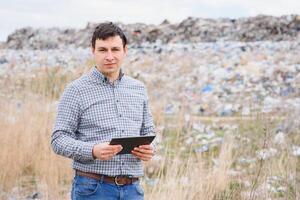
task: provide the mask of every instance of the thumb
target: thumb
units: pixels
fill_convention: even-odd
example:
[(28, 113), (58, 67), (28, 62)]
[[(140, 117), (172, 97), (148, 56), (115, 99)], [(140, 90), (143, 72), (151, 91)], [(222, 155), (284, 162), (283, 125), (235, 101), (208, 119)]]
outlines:
[(122, 150), (124, 148), (120, 145), (118, 145), (118, 152)]

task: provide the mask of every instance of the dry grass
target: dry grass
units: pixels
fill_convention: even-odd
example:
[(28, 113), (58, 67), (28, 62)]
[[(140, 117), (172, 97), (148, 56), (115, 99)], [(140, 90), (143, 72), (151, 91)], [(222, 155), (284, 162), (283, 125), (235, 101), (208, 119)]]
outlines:
[(207, 167), (205, 159), (200, 156), (193, 156), (190, 150), (187, 160), (183, 160), (181, 156), (177, 155), (174, 157), (170, 156), (166, 156), (162, 163), (162, 167), (167, 167), (166, 172), (160, 176), (158, 183), (154, 186), (148, 196), (149, 199), (214, 199), (216, 195), (224, 191), (229, 183), (230, 179), (227, 172), (231, 165), (232, 160), (231, 157), (231, 146), (230, 142), (225, 144), (224, 144), (217, 159), (219, 161), (219, 165), (214, 168)]
[[(70, 162), (55, 155), (50, 146), (50, 136), (54, 115), (54, 110), (49, 108), (49, 104), (51, 105), (47, 99), (31, 98), (21, 102), (9, 102), (1, 105), (1, 110), (5, 114), (5, 118), (2, 117), (0, 121), (1, 126), (0, 130), (2, 134), (0, 136), (1, 143), (0, 162), (1, 169), (0, 173), (1, 183), (1, 187), (8, 189), (16, 186), (29, 185), (25, 182), (31, 181), (31, 187), (39, 185), (34, 183), (44, 183), (48, 188), (41, 188), (44, 190), (55, 191), (59, 191), (59, 185), (66, 181), (70, 182), (71, 177)], [(50, 193), (48, 197), (52, 197)], [(16, 110), (16, 103), (18, 108)]]
[[(290, 138), (280, 147), (281, 151), (277, 156), (267, 160), (261, 160), (241, 166), (236, 160), (242, 156), (255, 156), (255, 152), (259, 149), (273, 147), (272, 138), (272, 129), (276, 125), (266, 119), (257, 118), (253, 121), (238, 120), (239, 128), (230, 135), (225, 134), (223, 144), (203, 153), (195, 153), (194, 148), (197, 144), (193, 143), (187, 146), (183, 141), (185, 134), (191, 132), (191, 127), (186, 125), (184, 121), (184, 113), (183, 109), (175, 119), (176, 125), (171, 129), (166, 129), (160, 132), (162, 140), (161, 148), (158, 153), (159, 158), (145, 164), (147, 175), (152, 180), (158, 180), (153, 185), (149, 184), (145, 179), (143, 183), (146, 194), (146, 199), (194, 199), (209, 200), (234, 199), (238, 200), (255, 199), (296, 199), (296, 189), (300, 185), (295, 181), (298, 164), (296, 157), (290, 155), (290, 142), (300, 141), (298, 136)], [(87, 69), (75, 69), (71, 71), (66, 71), (59, 68), (45, 69), (31, 72), (30, 79), (27, 74), (16, 76), (9, 76), (1, 79), (1, 88), (5, 87), (0, 98), (0, 147), (0, 188), (8, 193), (19, 193), (21, 198), (35, 191), (40, 191), (45, 199), (69, 199), (68, 193), (70, 188), (73, 174), (70, 161), (54, 154), (50, 146), (51, 131), (54, 120), (57, 100), (66, 84), (86, 71)], [(267, 179), (271, 176), (280, 176), (288, 191), (275, 195), (265, 189)], [(162, 111), (166, 101), (162, 99), (161, 103), (154, 106), (153, 112), (157, 127), (175, 123), (167, 120)], [(230, 175), (230, 169), (244, 167), (243, 173), (235, 176)], [(242, 138), (249, 138), (250, 142), (243, 144)], [(1, 198), (6, 199), (7, 195), (2, 194)]]

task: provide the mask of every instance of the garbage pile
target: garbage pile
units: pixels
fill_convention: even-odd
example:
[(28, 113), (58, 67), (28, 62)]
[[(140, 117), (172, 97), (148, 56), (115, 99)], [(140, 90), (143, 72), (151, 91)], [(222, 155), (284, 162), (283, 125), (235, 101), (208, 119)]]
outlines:
[(147, 52), (145, 48), (136, 50), (145, 55), (133, 58), (133, 62), (128, 64), (132, 74), (147, 83), (152, 88), (151, 92), (153, 101), (162, 104), (162, 99), (166, 100), (164, 113), (170, 115), (178, 113), (182, 109), (186, 112), (199, 116), (248, 116), (257, 113), (273, 114), (279, 112), (289, 112), (295, 110), (300, 109), (300, 60), (298, 54), (300, 47), (300, 41), (296, 42), (256, 42), (252, 43), (232, 42), (202, 43), (190, 45), (173, 45), (155, 46), (151, 52)]
[[(237, 152), (241, 149), (250, 148), (255, 141), (263, 140), (262, 135), (259, 131), (242, 134), (236, 121), (229, 123), (218, 121), (206, 124), (196, 118), (238, 118), (246, 121), (259, 114), (274, 117), (273, 121), (279, 122), (269, 132), (267, 147), (260, 147), (251, 155), (239, 155), (236, 165), (228, 172), (232, 176), (242, 176), (254, 169), (258, 162), (270, 160), (286, 153), (294, 157), (300, 157), (300, 148), (298, 140), (290, 140), (291, 135), (299, 134), (300, 126), (299, 116), (300, 112), (300, 17), (291, 15), (279, 17), (260, 16), (249, 18), (233, 20), (227, 19), (205, 19), (189, 18), (178, 24), (170, 24), (167, 20), (158, 26), (139, 24), (123, 25), (131, 42), (129, 46), (129, 54), (122, 68), (127, 74), (144, 82), (147, 86), (153, 113), (159, 113), (159, 117), (163, 116), (170, 119), (183, 113), (183, 131), (184, 135), (181, 139), (182, 144), (175, 153), (189, 151), (191, 147), (195, 154), (204, 154), (220, 147), (228, 135), (235, 135), (237, 142), (234, 147)], [(72, 73), (81, 67), (92, 64), (91, 60), (92, 56), (89, 46), (90, 35), (96, 24), (89, 23), (87, 27), (81, 30), (71, 29), (37, 29), (27, 28), (16, 31), (0, 49), (0, 83), (3, 78), (22, 74), (32, 79), (35, 75), (30, 72), (43, 67), (59, 67), (62, 73)], [(276, 193), (281, 193), (287, 190), (286, 184), (282, 184), (283, 177), (275, 175), (266, 177), (266, 190)], [(179, 124), (166, 121), (158, 125), (159, 133), (165, 130), (170, 130)], [(145, 179), (148, 184), (157, 184), (151, 179)], [(217, 166), (219, 162), (213, 158), (213, 165)], [(55, 107), (57, 102), (52, 102)], [(4, 95), (0, 89), (0, 95)]]
[[(288, 112), (300, 109), (300, 59), (299, 55), (300, 49), (300, 41), (292, 41), (272, 42), (254, 42), (250, 43), (236, 42), (199, 43), (189, 44), (152, 44), (148, 43), (142, 44), (140, 48), (130, 47), (129, 56), (123, 67), (126, 73), (145, 82), (149, 88), (149, 93), (152, 101), (164, 106), (164, 114), (169, 115), (177, 114), (181, 110), (199, 116), (247, 116), (257, 113), (271, 114), (278, 112)], [(64, 49), (36, 50), (16, 50), (6, 49), (0, 51), (0, 74), (11, 73), (12, 67), (16, 70), (21, 69), (28, 71), (34, 68), (43, 67), (60, 67), (70, 69), (86, 65), (91, 56), (90, 48), (75, 48), (69, 47)]]
[[(164, 44), (171, 43), (188, 43), (207, 42), (230, 41), (252, 42), (257, 41), (283, 41), (298, 40), (300, 37), (300, 15), (287, 15), (278, 17), (259, 15), (254, 17), (234, 19), (224, 18), (215, 19), (197, 18), (190, 17), (179, 23), (171, 23), (166, 20), (158, 25), (149, 25), (141, 23), (129, 24), (118, 23), (125, 32), (128, 37), (130, 43), (134, 46), (139, 46), (145, 42), (152, 43), (160, 42)], [(66, 28), (52, 28), (46, 29), (42, 28), (36, 29), (29, 27), (22, 28), (9, 35), (5, 44), (5, 48), (18, 49), (55, 49), (67, 46), (82, 47), (84, 48), (89, 47), (91, 35), (98, 23), (88, 23), (86, 27), (82, 29)]]

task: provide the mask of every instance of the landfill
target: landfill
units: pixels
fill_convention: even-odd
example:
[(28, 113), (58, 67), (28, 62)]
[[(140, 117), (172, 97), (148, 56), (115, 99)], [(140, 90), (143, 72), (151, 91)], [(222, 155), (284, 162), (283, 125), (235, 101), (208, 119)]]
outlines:
[[(288, 141), (288, 137), (293, 134), (299, 134), (300, 126), (300, 15), (290, 15), (278, 17), (260, 15), (255, 17), (235, 19), (214, 19), (188, 18), (177, 24), (172, 24), (166, 20), (159, 25), (148, 25), (140, 23), (127, 25), (119, 23), (126, 32), (129, 38), (129, 53), (122, 68), (126, 74), (142, 81), (147, 85), (150, 104), (153, 113), (157, 113), (171, 119), (175, 116), (182, 116), (184, 129), (188, 130), (181, 139), (184, 145), (180, 147), (180, 151), (185, 152), (192, 146), (195, 154), (202, 154), (222, 145), (226, 136), (239, 131), (236, 119), (251, 120), (259, 115), (265, 117), (261, 120), (276, 120), (281, 122), (266, 133), (271, 135), (261, 136), (271, 138), (270, 145), (259, 149), (252, 155), (241, 155), (237, 161), (236, 168), (229, 170), (230, 176), (241, 176), (245, 171), (242, 166), (251, 167), (259, 162), (267, 161), (281, 154), (282, 150)], [(89, 38), (97, 23), (90, 23), (83, 29), (34, 29), (29, 27), (17, 30), (8, 37), (7, 41), (0, 45), (0, 81), (17, 74), (32, 77), (30, 71), (44, 67), (52, 68), (59, 67), (67, 73), (73, 73), (77, 69), (91, 64), (92, 55), (89, 45)], [(288, 190), (283, 184), (279, 184), (283, 177), (275, 176), (266, 177), (266, 182), (263, 189), (276, 193), (280, 193)], [(238, 143), (233, 146), (237, 150), (251, 144), (255, 139), (250, 135), (236, 135)], [(296, 141), (292, 141), (289, 149), (290, 155), (296, 157), (300, 157), (300, 144)], [(165, 130), (176, 128), (179, 123), (165, 123), (157, 126), (157, 131), (163, 134)], [(145, 181), (151, 186), (157, 184), (157, 180), (146, 177)], [(211, 124), (203, 123), (200, 119), (210, 120)], [(161, 155), (157, 155), (154, 160), (161, 161)], [(225, 118), (230, 123), (222, 123)], [(213, 165), (218, 165), (218, 161), (213, 161)], [(154, 168), (147, 168), (152, 173)]]
[[(263, 41), (284, 41), (299, 40), (300, 36), (299, 32), (300, 28), (300, 15), (286, 15), (277, 17), (265, 15), (259, 15), (254, 17), (233, 19), (227, 18), (222, 18), (214, 19), (189, 17), (178, 23), (171, 23), (166, 19), (159, 25), (138, 23), (130, 24), (116, 23), (123, 29), (131, 44), (137, 47), (146, 42), (153, 43), (160, 42), (164, 44), (171, 43), (186, 43), (209, 42), (232, 41), (250, 42)], [(4, 45), (5, 48), (18, 49), (52, 49), (61, 48), (67, 46), (81, 47), (85, 48), (90, 46), (90, 40), (92, 32), (98, 23), (89, 22), (86, 27), (81, 29), (69, 28), (38, 28), (26, 27), (18, 29), (9, 35)]]

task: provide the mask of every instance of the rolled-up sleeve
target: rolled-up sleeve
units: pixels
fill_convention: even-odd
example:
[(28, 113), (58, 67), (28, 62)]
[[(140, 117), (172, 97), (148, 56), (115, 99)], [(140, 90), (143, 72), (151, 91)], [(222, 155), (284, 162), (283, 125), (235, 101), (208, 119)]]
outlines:
[(79, 161), (87, 161), (94, 160), (92, 153), (92, 150), (95, 143), (91, 143), (82, 141), (76, 139), (76, 132), (79, 124), (82, 111), (80, 103), (80, 95), (78, 89), (74, 86), (68, 85), (62, 95), (58, 106), (56, 120), (53, 129), (51, 140), (51, 145), (55, 153)]

